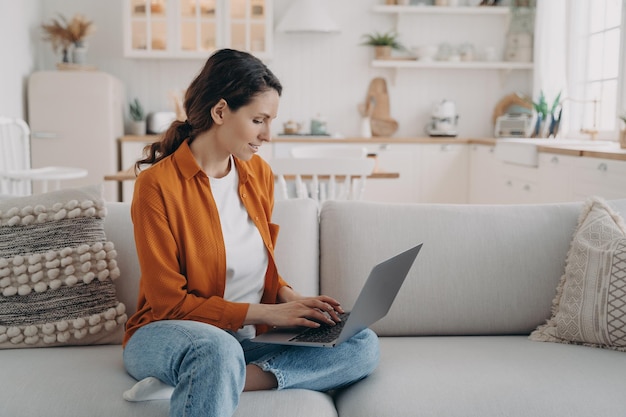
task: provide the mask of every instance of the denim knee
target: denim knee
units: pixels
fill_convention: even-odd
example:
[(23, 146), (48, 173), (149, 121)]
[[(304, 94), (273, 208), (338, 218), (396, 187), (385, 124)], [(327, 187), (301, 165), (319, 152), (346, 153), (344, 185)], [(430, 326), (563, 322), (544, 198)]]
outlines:
[(187, 339), (186, 348), (182, 349), (178, 357), (179, 365), (178, 383), (174, 391), (170, 404), (170, 415), (199, 416), (203, 415), (220, 416), (232, 415), (238, 404), (240, 395), (245, 385), (245, 361), (243, 351), (238, 341), (230, 334), (222, 330), (209, 332), (191, 331), (187, 328), (185, 332)]
[(359, 347), (355, 349), (358, 353), (354, 358), (356, 367), (362, 369), (364, 373), (363, 378), (367, 376), (373, 372), (379, 364), (380, 356), (380, 352), (378, 336), (375, 332), (368, 328), (360, 332), (351, 338), (350, 341)]
[(246, 365), (242, 348), (237, 339), (227, 332), (223, 331), (212, 335), (191, 334), (188, 347), (181, 359), (181, 367), (192, 363), (193, 368), (202, 374), (212, 374), (217, 376), (222, 373), (229, 374), (241, 381), (242, 391), (245, 380), (245, 367)]

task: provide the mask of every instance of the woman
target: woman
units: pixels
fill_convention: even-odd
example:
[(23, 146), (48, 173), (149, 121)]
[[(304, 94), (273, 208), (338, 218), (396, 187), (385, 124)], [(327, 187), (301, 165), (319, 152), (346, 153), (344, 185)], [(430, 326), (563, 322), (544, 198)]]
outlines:
[(277, 273), (273, 250), (279, 226), (271, 223), (275, 179), (269, 166), (256, 154), (263, 143), (270, 141), (270, 124), (277, 114), (282, 85), (263, 63), (248, 53), (225, 49), (213, 54), (186, 92), (184, 105), (188, 121), (174, 121), (160, 141), (149, 146), (146, 158), (137, 162), (137, 168), (146, 164), (153, 165), (138, 175), (131, 210), (141, 274), (137, 312), (128, 320), (124, 346), (124, 360), (127, 371), (136, 379), (150, 378), (174, 387), (170, 405), (170, 416), (232, 416), (243, 390), (302, 388), (323, 391), (342, 387), (363, 378), (373, 371), (378, 361), (378, 339), (371, 330), (365, 330), (334, 349), (274, 346), (249, 342), (250, 338), (272, 326), (319, 326), (318, 322), (335, 323), (343, 311), (338, 301), (328, 296), (304, 297), (291, 288)]

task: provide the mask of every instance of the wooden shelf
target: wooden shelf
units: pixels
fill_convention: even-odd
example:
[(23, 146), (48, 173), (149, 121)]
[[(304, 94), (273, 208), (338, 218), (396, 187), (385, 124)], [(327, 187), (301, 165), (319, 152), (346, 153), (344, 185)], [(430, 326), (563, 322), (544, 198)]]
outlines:
[(506, 70), (528, 70), (533, 68), (533, 63), (519, 62), (501, 62), (481, 61), (461, 62), (439, 61), (431, 61), (427, 62), (407, 59), (408, 60), (393, 59), (391, 60), (375, 60), (371, 62), (372, 67), (379, 68), (404, 68), (427, 69), (483, 69)]
[(456, 14), (461, 15), (505, 15), (509, 14), (510, 10), (508, 7), (498, 6), (477, 6), (473, 7), (467, 6), (452, 7), (442, 6), (416, 6), (383, 5), (373, 6), (373, 11), (379, 13), (400, 14), (411, 13), (415, 14), (448, 15)]

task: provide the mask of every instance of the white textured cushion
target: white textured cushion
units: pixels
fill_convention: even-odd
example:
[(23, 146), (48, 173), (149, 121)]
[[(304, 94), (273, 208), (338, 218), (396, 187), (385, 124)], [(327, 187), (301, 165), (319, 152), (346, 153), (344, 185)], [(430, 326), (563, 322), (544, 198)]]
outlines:
[(626, 222), (602, 199), (590, 199), (583, 208), (576, 231), (573, 236), (564, 273), (557, 288), (557, 294), (553, 302), (552, 317), (529, 336), (531, 340), (540, 341), (583, 344), (591, 346), (615, 349), (626, 352)]
[[(528, 334), (549, 317), (555, 289), (563, 272), (565, 259), (581, 208), (583, 203), (507, 206), (390, 204), (359, 201), (348, 202), (328, 201), (321, 207), (321, 268), (321, 292), (337, 297), (348, 309), (352, 306), (372, 266), (420, 242), (424, 245), (388, 315), (372, 327), (381, 335), (427, 335)], [(626, 212), (626, 199), (616, 205), (621, 212)]]
[(107, 239), (103, 226), (106, 211), (99, 186), (54, 191), (50, 193), (0, 200), (0, 348), (48, 347), (53, 346), (115, 343), (120, 339), (126, 319), (125, 305), (118, 301), (113, 281), (121, 275), (116, 260), (117, 254), (114, 244)]

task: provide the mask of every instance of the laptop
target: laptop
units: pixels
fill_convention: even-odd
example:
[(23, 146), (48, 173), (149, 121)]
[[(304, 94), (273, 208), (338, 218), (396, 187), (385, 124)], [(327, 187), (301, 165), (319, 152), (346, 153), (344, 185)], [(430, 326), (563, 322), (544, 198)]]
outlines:
[(322, 323), (318, 328), (299, 327), (277, 328), (251, 339), (252, 342), (317, 347), (334, 347), (345, 341), (362, 330), (370, 326), (385, 316), (388, 312), (414, 261), (422, 246), (420, 244), (374, 266), (357, 299), (351, 312), (340, 315), (342, 321), (333, 326)]

